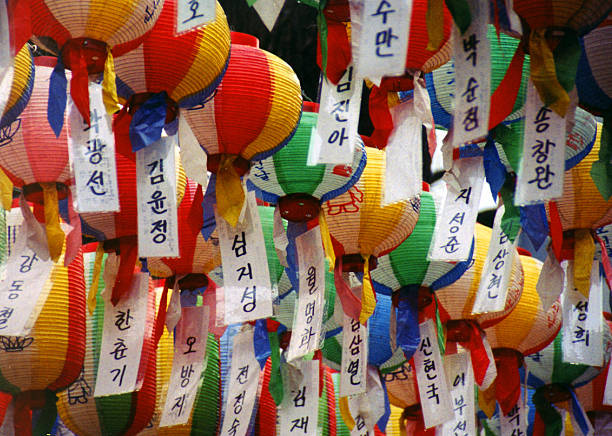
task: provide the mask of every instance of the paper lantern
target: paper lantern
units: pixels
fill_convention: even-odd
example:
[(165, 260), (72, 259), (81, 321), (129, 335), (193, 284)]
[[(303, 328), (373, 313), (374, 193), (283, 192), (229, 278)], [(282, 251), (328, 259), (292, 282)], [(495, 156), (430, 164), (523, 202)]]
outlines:
[(357, 138), (351, 165), (316, 164), (311, 166), (307, 164), (311, 138), (318, 121), (317, 106), (305, 101), (300, 121), (294, 135), (287, 145), (271, 156), (258, 162), (254, 162), (248, 178), (249, 187), (253, 187), (258, 198), (273, 205), (277, 204), (282, 217), (290, 221), (308, 221), (318, 216), (321, 204), (344, 193), (359, 179), (366, 163), (366, 153), (360, 137)]
[[(116, 93), (115, 84), (113, 80), (114, 68), (113, 56), (118, 56), (138, 46), (145, 34), (151, 30), (161, 12), (164, 2), (161, 0), (152, 2), (148, 0), (112, 0), (101, 3), (90, 0), (69, 1), (35, 0), (31, 2), (32, 18), (32, 31), (38, 42), (51, 52), (61, 56), (61, 62), (55, 74), (58, 79), (64, 66), (74, 71), (70, 89), (71, 96), (83, 118), (89, 121), (89, 104), (88, 75), (106, 73), (103, 88), (107, 96), (111, 98)], [(59, 87), (51, 86), (50, 95), (54, 98), (63, 98), (67, 87), (65, 83)], [(62, 115), (50, 113), (49, 121), (57, 128), (53, 120)], [(57, 80), (53, 85), (59, 85)]]
[(147, 266), (151, 274), (156, 277), (168, 278), (178, 275), (190, 275), (194, 280), (199, 277), (202, 281), (197, 287), (205, 287), (207, 283), (206, 274), (221, 264), (221, 257), (218, 245), (218, 240), (205, 241), (200, 231), (203, 223), (202, 201), (203, 196), (201, 187), (194, 181), (187, 179), (184, 195), (178, 210), (179, 258), (156, 258), (152, 257), (147, 259)]
[[(507, 74), (518, 74), (522, 75), (521, 81), (517, 82), (520, 86), (516, 100), (508, 109), (509, 115), (504, 121), (514, 121), (524, 116), (524, 106), (526, 94), (526, 85), (529, 74), (529, 56), (526, 57), (522, 70), (509, 72), (508, 69), (521, 40), (502, 33), (498, 35), (494, 26), (489, 24), (487, 34), (491, 50), (490, 74), (491, 82), (491, 95), (500, 84)], [(450, 61), (426, 75), (427, 89), (430, 95), (432, 111), (436, 126), (449, 129), (452, 123), (455, 86), (455, 72), (454, 63)], [(505, 107), (513, 102), (503, 101)], [(496, 127), (490, 125), (489, 129)], [(496, 106), (491, 108), (496, 111)], [(491, 102), (493, 106), (497, 102)]]
[(517, 403), (520, 386), (519, 368), (523, 361), (523, 356), (540, 351), (550, 343), (559, 331), (562, 321), (561, 305), (559, 300), (555, 301), (551, 307), (545, 310), (542, 306), (536, 287), (542, 265), (540, 261), (527, 256), (520, 256), (520, 260), (524, 273), (524, 286), (518, 303), (512, 312), (497, 324), (484, 330), (494, 354), (498, 373), (498, 377), (495, 383), (495, 395), (504, 415)]
[(182, 111), (200, 145), (208, 155), (208, 170), (214, 174), (209, 187), (211, 196), (216, 188), (216, 200), (219, 213), (232, 225), (236, 224), (244, 199), (240, 178), (248, 172), (252, 160), (262, 159), (272, 154), (289, 141), (298, 123), (302, 101), (299, 82), (295, 74), (287, 64), (279, 58), (257, 47), (257, 40), (247, 35), (233, 33), (229, 63), (223, 80), (217, 89), (214, 98), (204, 103), (202, 107)]
[(413, 406), (418, 405), (420, 401), (416, 379), (416, 373), (408, 363), (405, 363), (402, 367), (395, 371), (383, 375), (390, 403), (394, 406), (403, 409)]
[(12, 125), (19, 116), (26, 106), (32, 93), (34, 85), (34, 77), (35, 71), (34, 60), (28, 44), (24, 44), (15, 57), (13, 68), (13, 77), (7, 102), (3, 112), (0, 116), (0, 129), (8, 129), (0, 136), (0, 144), (4, 144), (6, 140), (11, 138), (13, 129), (18, 127)]
[[(153, 29), (136, 49), (116, 58), (115, 63), (117, 90), (118, 96), (127, 102), (128, 108), (135, 115), (132, 121), (131, 134), (134, 151), (159, 139), (163, 125), (174, 120), (178, 114), (178, 107), (187, 108), (202, 104), (214, 91), (220, 82), (227, 65), (230, 47), (230, 33), (224, 11), (216, 1), (216, 18), (204, 26), (179, 35), (175, 35), (177, 0), (168, 0), (163, 2), (163, 9)], [(159, 97), (160, 101), (152, 107), (153, 97)]]
[(389, 253), (378, 258), (378, 265), (372, 272), (372, 279), (376, 293), (383, 293), (388, 295), (405, 287), (416, 287), (423, 286), (428, 287), (433, 291), (453, 283), (464, 273), (471, 263), (471, 259), (453, 264), (449, 263), (429, 260), (428, 255), (433, 238), (436, 222), (436, 206), (433, 196), (428, 192), (421, 192), (420, 212), (417, 223), (409, 237), (396, 248)]
[[(364, 273), (365, 292), (362, 298), (364, 308), (362, 322), (372, 313), (375, 304), (373, 292), (370, 287), (370, 266), (374, 267), (376, 258), (393, 250), (409, 236), (416, 224), (420, 207), (420, 200), (418, 196), (410, 199), (382, 205), (385, 167), (384, 152), (368, 147), (366, 168), (358, 182), (345, 193), (324, 204), (323, 208), (337, 258), (335, 270), (337, 276), (349, 271)], [(341, 298), (345, 312), (355, 319), (359, 318), (362, 305), (352, 293), (346, 284), (340, 289), (341, 280), (336, 282), (336, 290)]]
[[(98, 292), (94, 313), (87, 315), (85, 357), (84, 363), (77, 371), (76, 380), (63, 392), (59, 395), (58, 406), (58, 413), (68, 428), (80, 435), (105, 435), (136, 434), (148, 424), (152, 417), (156, 402), (156, 347), (154, 335), (146, 330), (139, 367), (145, 373), (141, 390), (129, 393), (93, 398), (96, 381), (98, 362), (107, 356), (100, 356), (100, 350), (106, 303)], [(85, 256), (87, 282), (91, 287), (94, 271), (95, 257), (92, 246), (87, 246)], [(153, 282), (149, 280), (149, 296), (147, 302), (147, 323), (152, 326), (155, 314), (155, 295)], [(104, 289), (104, 268), (102, 268), (97, 289)]]
[(86, 292), (83, 274), (83, 259), (81, 250), (66, 268), (63, 261), (63, 253), (53, 267), (35, 310), (41, 310), (31, 332), (27, 336), (19, 337), (0, 336), (1, 349), (0, 356), (0, 390), (12, 394), (15, 398), (15, 433), (22, 435), (32, 434), (30, 413), (33, 409), (54, 407), (55, 393), (68, 387), (79, 375), (84, 362), (86, 338), (85, 321)]

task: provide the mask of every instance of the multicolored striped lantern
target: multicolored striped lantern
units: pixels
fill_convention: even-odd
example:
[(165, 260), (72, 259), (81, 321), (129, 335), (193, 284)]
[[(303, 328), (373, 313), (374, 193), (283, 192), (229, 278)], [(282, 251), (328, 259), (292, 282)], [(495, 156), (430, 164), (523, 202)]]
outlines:
[(321, 204), (346, 192), (360, 177), (366, 164), (366, 153), (360, 137), (356, 140), (356, 145), (351, 165), (316, 164), (311, 166), (307, 163), (311, 138), (318, 121), (318, 105), (305, 101), (299, 124), (292, 138), (287, 145), (268, 158), (253, 163), (248, 180), (249, 187), (253, 187), (258, 198), (273, 205), (278, 205), (281, 216), (290, 221), (302, 222), (316, 218), (319, 214)]
[[(86, 318), (86, 293), (83, 272), (83, 259), (81, 249), (68, 266), (64, 266), (63, 257), (65, 249), (53, 268), (35, 309), (41, 311), (29, 335), (21, 337), (0, 336), (0, 390), (12, 394), (15, 398), (15, 434), (24, 435), (32, 435), (31, 410), (41, 408), (46, 409), (42, 414), (55, 417), (55, 393), (68, 387), (74, 380), (78, 379), (84, 361), (86, 338), (85, 322)], [(38, 427), (45, 434), (51, 429), (54, 419), (43, 429)]]
[(0, 144), (3, 144), (6, 139), (12, 137), (13, 124), (25, 108), (29, 100), (33, 90), (35, 69), (33, 57), (28, 44), (24, 44), (15, 56), (13, 68), (13, 77), (7, 102), (3, 112), (0, 115), (0, 129), (2, 129), (2, 133), (0, 137)]
[[(56, 60), (49, 57), (37, 57), (35, 61), (35, 77), (32, 94), (28, 104), (20, 116), (9, 126), (3, 129), (2, 146), (0, 150), (0, 167), (15, 186), (21, 189), (28, 200), (45, 205), (45, 213), (48, 242), (51, 256), (57, 259), (64, 243), (64, 234), (60, 227), (58, 201), (68, 196), (68, 208), (72, 211), (72, 201), (69, 188), (72, 177), (69, 164), (67, 128), (63, 129), (57, 137), (45, 121), (49, 82)], [(75, 252), (69, 242), (67, 258), (71, 258)], [(77, 245), (81, 234), (77, 229)]]
[[(95, 310), (87, 315), (85, 357), (84, 363), (78, 370), (73, 383), (59, 395), (58, 406), (59, 415), (68, 428), (79, 435), (105, 435), (136, 434), (148, 424), (152, 417), (156, 402), (156, 367), (157, 361), (155, 340), (152, 330), (146, 330), (139, 367), (145, 373), (141, 389), (136, 392), (93, 398), (99, 360), (108, 357), (100, 355), (105, 309), (105, 303), (100, 293), (89, 296), (96, 298)], [(95, 243), (85, 247), (85, 260), (87, 281), (90, 287), (95, 276), (96, 257), (93, 252)], [(147, 313), (147, 322), (151, 327), (154, 323), (155, 311), (155, 295), (153, 282), (149, 280), (149, 293)], [(104, 289), (104, 269), (103, 266), (98, 279), (98, 289)]]
[(178, 114), (178, 108), (189, 108), (205, 102), (219, 84), (228, 62), (230, 47), (230, 34), (225, 14), (220, 5), (216, 2), (216, 19), (204, 26), (179, 35), (175, 35), (177, 6), (178, 0), (164, 0), (162, 11), (153, 29), (136, 49), (116, 58), (115, 62), (117, 91), (119, 98), (125, 100), (129, 111), (134, 114), (130, 130), (134, 152), (159, 139), (164, 125), (174, 120)]
[(545, 0), (516, 0), (513, 4), (514, 9), (521, 18), (525, 28), (524, 32), (531, 58), (531, 77), (544, 103), (563, 117), (570, 105), (569, 93), (573, 88), (580, 54), (579, 37), (584, 35), (597, 26), (612, 11), (612, 0), (595, 0), (584, 4), (570, 0), (553, 1)]
[[(112, 301), (118, 301), (130, 287), (131, 279), (137, 259), (138, 205), (136, 187), (136, 166), (135, 155), (132, 151), (129, 135), (129, 130), (131, 115), (123, 113), (115, 117), (114, 132), (116, 151), (115, 159), (117, 170), (117, 178), (120, 207), (120, 212), (100, 213), (80, 213), (83, 234), (104, 242), (104, 249), (108, 252), (114, 251), (121, 255), (121, 259), (117, 280), (113, 289)], [(186, 177), (177, 155), (176, 161), (177, 206), (181, 203), (186, 187)]]
[[(502, 33), (497, 33), (495, 26), (489, 25), (487, 35), (491, 49), (490, 77), (491, 81), (491, 94), (499, 87), (506, 75), (520, 75), (522, 80), (515, 80), (517, 96), (516, 101), (508, 101), (507, 97), (503, 100), (491, 102), (491, 110), (496, 111), (501, 111), (509, 113), (504, 121), (513, 121), (524, 116), (524, 106), (526, 95), (526, 86), (529, 73), (529, 55), (525, 60), (521, 69), (508, 71), (511, 63), (520, 44), (520, 40)], [(450, 128), (453, 116), (453, 107), (455, 88), (455, 70), (452, 60), (426, 75), (426, 82), (431, 101), (431, 105), (436, 127)], [(489, 123), (489, 130), (496, 126)]]
[(213, 174), (205, 198), (211, 197), (209, 210), (205, 209), (208, 217), (212, 218), (212, 205), (215, 197), (219, 214), (234, 226), (238, 220), (245, 196), (240, 180), (248, 171), (252, 161), (262, 159), (274, 153), (291, 139), (299, 120), (302, 101), (299, 81), (291, 68), (278, 57), (258, 48), (258, 40), (248, 35), (232, 33), (232, 45), (229, 63), (223, 80), (217, 89), (214, 98), (193, 109), (181, 111), (181, 116), (185, 117), (200, 145), (208, 154), (207, 167)]
[(610, 163), (610, 153), (612, 153), (612, 139), (610, 132), (612, 125), (612, 76), (606, 66), (610, 62), (607, 48), (612, 42), (612, 16), (608, 16), (598, 27), (587, 34), (580, 40), (581, 48), (581, 54), (576, 77), (576, 85), (580, 104), (585, 108), (595, 114), (603, 117), (605, 136), (601, 145), (599, 159), (591, 169), (591, 174), (602, 196), (609, 199), (612, 195), (612, 167)]
[(483, 398), (480, 402), (483, 409), (488, 416), (492, 416), (495, 409), (495, 398), (499, 404), (503, 413), (507, 414), (517, 402), (520, 392), (520, 380), (519, 369), (523, 362), (523, 356), (540, 351), (552, 341), (561, 327), (562, 317), (560, 301), (556, 300), (548, 310), (543, 309), (536, 287), (542, 266), (539, 260), (526, 256), (520, 256), (520, 260), (524, 273), (524, 286), (518, 303), (512, 312), (500, 322), (484, 330), (494, 354), (497, 368), (498, 376), (494, 384), (486, 391), (480, 393)]
[[(608, 364), (612, 347), (612, 335), (605, 320), (602, 325), (603, 339), (602, 347), (604, 359), (604, 365), (600, 367), (565, 362), (562, 349), (563, 331), (560, 331), (552, 343), (539, 352), (526, 356), (525, 361), (527, 372), (526, 381), (527, 385), (535, 390), (533, 401), (535, 405), (536, 415), (534, 426), (534, 434), (542, 434), (543, 428), (560, 428), (562, 418), (555, 410), (554, 406), (568, 409), (574, 421), (581, 423), (580, 428), (585, 431), (587, 417), (578, 405), (574, 389), (586, 384), (595, 378)], [(569, 400), (569, 405), (565, 406), (564, 402)]]
[[(77, 0), (32, 0), (31, 4), (32, 18), (32, 32), (44, 47), (60, 57), (49, 93), (50, 99), (61, 99), (66, 95), (67, 81), (62, 79), (64, 67), (71, 69), (73, 73), (70, 85), (70, 94), (82, 117), (89, 122), (90, 117), (89, 106), (88, 76), (104, 73), (102, 85), (105, 95), (108, 100), (107, 111), (112, 113), (117, 109), (116, 104), (117, 97), (114, 76), (114, 56), (119, 56), (138, 46), (145, 34), (151, 30), (161, 12), (164, 1), (136, 0)], [(63, 116), (62, 112), (65, 108), (65, 102), (59, 104), (59, 111), (49, 105), (49, 121), (56, 132), (60, 132)]]
[[(411, 233), (417, 221), (420, 208), (420, 200), (418, 196), (410, 199), (383, 205), (385, 162), (384, 152), (376, 149), (368, 148), (366, 168), (358, 182), (345, 193), (325, 203), (323, 208), (333, 244), (336, 257), (335, 274), (336, 278), (336, 290), (341, 299), (344, 311), (347, 315), (365, 322), (373, 312), (376, 303), (370, 277), (370, 269), (375, 267), (376, 258), (390, 252), (405, 240)], [(350, 272), (363, 272), (363, 289), (361, 299), (355, 297), (341, 274)]]

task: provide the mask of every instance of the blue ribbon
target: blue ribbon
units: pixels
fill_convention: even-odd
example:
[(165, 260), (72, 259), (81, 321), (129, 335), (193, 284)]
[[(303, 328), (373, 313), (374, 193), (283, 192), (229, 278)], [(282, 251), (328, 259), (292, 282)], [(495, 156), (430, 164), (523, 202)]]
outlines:
[(262, 370), (264, 369), (267, 360), (271, 355), (271, 351), (269, 339), (268, 334), (267, 323), (267, 319), (258, 319), (255, 323), (254, 336), (253, 341), (255, 356), (259, 363)]
[(579, 413), (580, 409), (581, 411), (574, 389), (568, 388), (572, 397), (572, 401), (571, 401), (574, 419), (580, 428), (583, 434), (587, 434), (588, 430), (589, 430), (589, 426), (587, 422), (587, 418), (584, 413)]
[(206, 191), (204, 195), (202, 204), (203, 212), (203, 225), (201, 232), (205, 240), (209, 240), (216, 227), (216, 222), (214, 212), (214, 206), (216, 203), (216, 174), (213, 173), (210, 178)]
[(55, 67), (50, 77), (47, 112), (47, 118), (50, 125), (56, 136), (59, 137), (63, 127), (64, 117), (67, 101), (67, 79), (65, 73), (65, 68), (61, 56), (59, 56)]
[(486, 144), (483, 153), (483, 164), (485, 173), (485, 177), (490, 186), (491, 192), (494, 199), (497, 199), (498, 194), (506, 178), (506, 171), (505, 167), (501, 162), (496, 146), (491, 136), (488, 136)]
[(383, 377), (382, 378), (379, 373), (380, 380), (384, 391), (385, 411), (377, 423), (378, 428), (384, 433), (386, 432), (386, 428), (391, 414), (390, 404), (385, 381)]
[(396, 332), (397, 343), (403, 351), (407, 360), (411, 359), (419, 344), (420, 336), (418, 321), (418, 285), (411, 285), (400, 289), (400, 293), (397, 310), (397, 334)]
[(152, 95), (134, 114), (130, 124), (129, 133), (132, 149), (135, 152), (155, 142), (161, 138), (162, 131), (164, 127), (167, 109), (167, 102), (166, 104), (167, 95), (165, 91)]
[(532, 243), (536, 251), (539, 250), (542, 245), (545, 241), (549, 232), (549, 228), (544, 204), (539, 204), (535, 205), (530, 205), (519, 207), (520, 215), (520, 222), (522, 227)]

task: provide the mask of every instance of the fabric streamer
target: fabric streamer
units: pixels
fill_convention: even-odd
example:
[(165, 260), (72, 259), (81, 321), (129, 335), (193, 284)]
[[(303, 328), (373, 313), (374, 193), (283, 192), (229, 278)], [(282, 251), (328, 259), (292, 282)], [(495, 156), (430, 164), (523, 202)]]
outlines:
[(112, 290), (111, 303), (115, 305), (125, 296), (131, 287), (135, 265), (137, 260), (137, 245), (135, 242), (135, 237), (123, 237), (119, 239), (119, 245), (120, 261), (117, 276)]
[(444, 4), (443, 0), (428, 0), (428, 7), (426, 15), (427, 32), (429, 39), (427, 47), (427, 50), (434, 51), (438, 50), (442, 43), (443, 39), (443, 31), (444, 15), (443, 8)]
[(592, 165), (590, 173), (593, 180), (603, 198), (607, 200), (612, 196), (612, 114), (609, 113), (604, 114), (604, 119), (600, 142), (599, 159)]
[(507, 117), (511, 114), (520, 89), (522, 78), (522, 73), (525, 55), (523, 45), (519, 44), (506, 73), (502, 81), (495, 90), (491, 97), (491, 101), (489, 117), (489, 131), (499, 124)]
[(324, 213), (319, 213), (319, 225), (321, 229), (321, 233), (326, 259), (329, 266), (329, 271), (332, 271), (336, 262), (336, 258), (330, 234), (326, 219)]
[(44, 203), (45, 227), (50, 256), (54, 262), (57, 262), (61, 254), (65, 236), (60, 226), (60, 222), (58, 200), (57, 191), (55, 183), (40, 183), (43, 189)]
[(59, 137), (63, 127), (64, 121), (64, 115), (67, 103), (67, 88), (68, 84), (65, 72), (65, 66), (60, 55), (50, 77), (48, 102), (47, 111), (47, 117), (49, 124), (57, 137)]
[(70, 95), (80, 114), (87, 124), (90, 125), (89, 91), (89, 82), (87, 66), (84, 52), (80, 50), (71, 50), (69, 53), (69, 57), (70, 67), (72, 74), (70, 85)]
[(104, 250), (103, 243), (99, 242), (97, 247), (95, 255), (95, 259), (92, 274), (92, 279), (87, 300), (88, 311), (90, 316), (93, 315), (96, 305), (99, 283), (100, 276), (102, 267), (102, 263), (104, 254)]
[(397, 308), (397, 328), (396, 330), (397, 344), (402, 350), (407, 360), (411, 359), (419, 344), (420, 340), (418, 312), (418, 289), (401, 288)]
[(13, 184), (4, 171), (0, 171), (0, 197), (2, 208), (6, 211), (10, 211), (12, 207), (13, 191)]
[(360, 316), (359, 317), (360, 323), (365, 325), (367, 321), (373, 313), (376, 305), (376, 299), (372, 284), (369, 263), (369, 256), (365, 255), (362, 255), (364, 262), (364, 269), (362, 285), (361, 306)]
[(445, 3), (451, 14), (455, 23), (459, 29), (463, 35), (470, 25), (472, 20), (471, 13), (468, 3), (464, 0), (445, 0)]
[(216, 199), (218, 212), (233, 228), (237, 224), (244, 204), (245, 198), (244, 190), (240, 178), (233, 165), (238, 155), (223, 155), (219, 167), (217, 174), (216, 187)]
[[(132, 146), (132, 151), (135, 152), (153, 143), (160, 139), (165, 124), (167, 108), (167, 93), (164, 91), (153, 95), (138, 108), (134, 114), (130, 123), (129, 131), (129, 135)], [(107, 103), (105, 99), (105, 107)]]
[[(563, 427), (563, 422), (560, 414), (544, 396), (544, 389), (537, 389), (533, 396), (532, 400), (536, 408), (536, 420), (534, 423), (534, 435), (557, 436), (561, 434)], [(538, 416), (540, 420), (538, 423)]]
[(345, 314), (353, 319), (360, 319), (362, 301), (354, 295), (351, 289), (342, 276), (342, 257), (337, 258), (338, 262), (334, 270), (334, 277), (337, 295), (338, 295), (342, 304), (342, 308)]
[(114, 60), (110, 46), (107, 45), (106, 50), (106, 59), (105, 61), (102, 85), (103, 93), (103, 100), (106, 111), (111, 116), (120, 109), (118, 101), (116, 82), (116, 76), (114, 66)]
[(520, 396), (520, 380), (518, 356), (514, 354), (506, 354), (499, 356), (496, 360), (497, 368), (499, 374), (503, 374), (503, 380), (498, 380), (495, 384), (495, 396), (504, 415), (508, 414), (517, 402)]
[(577, 229), (574, 233), (574, 287), (583, 295), (588, 299), (591, 279), (591, 271), (593, 260), (595, 253), (595, 245), (589, 229)]

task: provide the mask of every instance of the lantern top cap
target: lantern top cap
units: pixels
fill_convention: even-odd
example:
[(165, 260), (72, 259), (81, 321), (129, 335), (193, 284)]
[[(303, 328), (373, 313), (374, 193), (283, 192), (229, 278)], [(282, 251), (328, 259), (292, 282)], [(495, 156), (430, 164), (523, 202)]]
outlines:
[(231, 32), (231, 43), (233, 44), (249, 46), (256, 48), (259, 48), (259, 39), (252, 35), (244, 33), (238, 32)]

